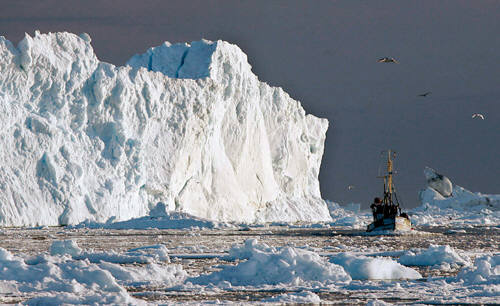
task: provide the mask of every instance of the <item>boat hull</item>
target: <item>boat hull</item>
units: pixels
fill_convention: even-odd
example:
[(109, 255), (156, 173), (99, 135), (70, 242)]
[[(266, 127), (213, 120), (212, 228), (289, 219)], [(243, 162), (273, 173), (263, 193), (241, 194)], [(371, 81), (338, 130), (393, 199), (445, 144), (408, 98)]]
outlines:
[(412, 228), (411, 221), (407, 218), (400, 216), (385, 218), (376, 222), (369, 224), (367, 228), (367, 232), (378, 231), (385, 231), (389, 230), (396, 231), (403, 231), (401, 232), (410, 231)]

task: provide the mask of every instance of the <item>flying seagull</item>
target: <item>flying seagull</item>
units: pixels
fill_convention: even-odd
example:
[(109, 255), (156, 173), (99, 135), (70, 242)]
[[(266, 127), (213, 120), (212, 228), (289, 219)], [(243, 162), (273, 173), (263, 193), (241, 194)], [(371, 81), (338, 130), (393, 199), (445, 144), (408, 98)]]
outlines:
[(485, 119), (484, 115), (483, 115), (479, 113), (474, 113), (472, 116), (473, 120), (475, 118), (479, 118), (483, 120)]
[(350, 185), (347, 187), (349, 191), (350, 190), (351, 190), (355, 188), (355, 186), (354, 185)]
[(430, 92), (426, 92), (421, 94), (417, 95), (420, 97), (425, 97), (430, 94), (432, 93)]
[(387, 63), (397, 63), (399, 62), (395, 59), (391, 57), (383, 57), (378, 60), (378, 62)]

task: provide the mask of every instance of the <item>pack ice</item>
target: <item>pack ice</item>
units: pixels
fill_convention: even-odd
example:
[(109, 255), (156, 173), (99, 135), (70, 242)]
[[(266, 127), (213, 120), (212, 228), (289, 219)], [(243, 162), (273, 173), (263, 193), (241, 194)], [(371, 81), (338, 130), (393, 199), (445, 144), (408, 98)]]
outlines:
[(203, 40), (189, 44), (164, 44), (132, 57), (126, 66), (120, 67), (99, 61), (93, 51), (88, 34), (53, 33), (43, 34), (36, 32), (34, 37), (27, 35), (16, 47), (4, 37), (0, 38), (0, 225), (8, 226), (75, 224), (85, 220), (101, 222), (109, 219), (124, 220), (145, 215), (160, 201), (169, 209), (213, 220), (247, 222), (282, 221), (322, 221), (330, 219), (327, 207), (320, 194), (318, 176), (328, 121), (306, 114), (301, 105), (281, 89), (260, 82), (252, 72), (245, 54), (236, 46), (223, 41), (212, 42)]

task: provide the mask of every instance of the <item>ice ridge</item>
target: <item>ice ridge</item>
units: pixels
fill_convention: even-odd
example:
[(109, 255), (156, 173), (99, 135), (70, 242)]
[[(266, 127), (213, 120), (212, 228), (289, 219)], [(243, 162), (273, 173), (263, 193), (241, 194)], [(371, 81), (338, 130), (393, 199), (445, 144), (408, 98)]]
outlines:
[(218, 221), (256, 222), (279, 221), (321, 221), (330, 219), (327, 207), (320, 194), (318, 178), (328, 121), (305, 113), (301, 105), (280, 88), (272, 87), (261, 81), (254, 75), (244, 53), (236, 46), (223, 41), (212, 42), (204, 40), (187, 44), (163, 44), (131, 58), (126, 66), (120, 67), (99, 61), (94, 52), (88, 34), (55, 33), (41, 34), (37, 31), (33, 37), (27, 35), (16, 47), (4, 37), (0, 38), (0, 226), (15, 226), (76, 224), (85, 220), (104, 222), (112, 217), (116, 221), (145, 216), (159, 202), (165, 203), (166, 209)]

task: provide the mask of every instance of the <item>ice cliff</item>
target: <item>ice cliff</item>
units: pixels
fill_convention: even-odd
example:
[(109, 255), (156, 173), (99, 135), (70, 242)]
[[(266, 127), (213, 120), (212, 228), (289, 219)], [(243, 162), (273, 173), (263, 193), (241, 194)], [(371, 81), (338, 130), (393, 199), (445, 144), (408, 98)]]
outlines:
[(41, 34), (36, 32), (34, 38), (28, 35), (16, 46), (0, 36), (0, 225), (8, 226), (76, 224), (84, 220), (102, 222), (112, 218), (123, 220), (146, 215), (158, 202), (164, 203), (168, 210), (188, 213), (199, 217), (222, 221), (252, 222), (309, 220), (318, 221), (330, 219), (327, 207), (320, 194), (318, 178), (328, 120), (307, 115), (301, 105), (281, 89), (260, 82), (252, 72), (245, 54), (236, 46), (223, 41), (200, 41), (189, 44), (164, 44), (131, 58), (126, 66), (120, 67), (99, 61), (92, 49), (89, 36), (60, 33)]

